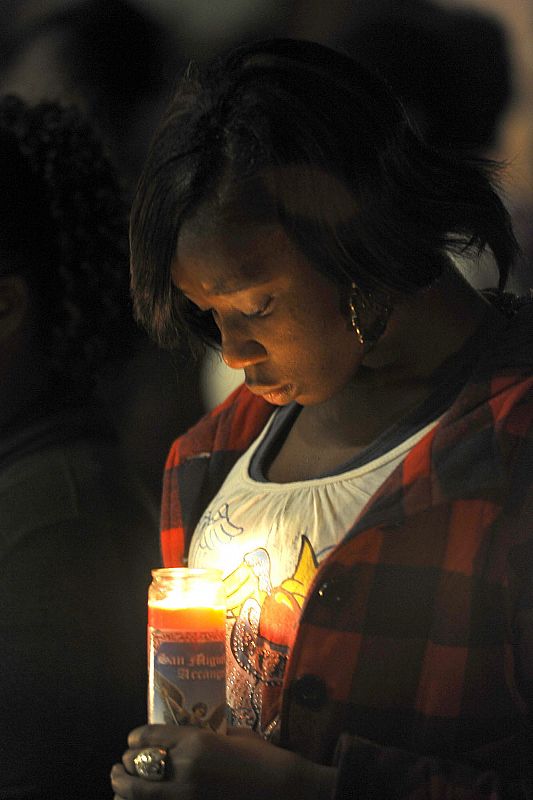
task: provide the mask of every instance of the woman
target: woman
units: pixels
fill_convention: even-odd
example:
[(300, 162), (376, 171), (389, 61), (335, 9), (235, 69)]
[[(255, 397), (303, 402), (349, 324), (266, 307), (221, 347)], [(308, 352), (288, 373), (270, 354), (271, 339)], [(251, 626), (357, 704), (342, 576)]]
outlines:
[[(157, 526), (117, 442), (117, 436), (106, 415), (111, 404), (101, 396), (111, 371), (117, 375), (131, 353), (135, 333), (128, 294), (127, 219), (117, 179), (90, 125), (73, 109), (46, 102), (30, 107), (14, 96), (0, 98), (0, 575), (0, 731), (0, 797), (15, 800), (72, 799), (97, 800), (109, 792), (108, 771), (121, 752), (124, 726), (132, 727), (145, 717), (145, 666), (142, 623), (145, 611), (146, 559), (155, 558)], [(96, 735), (104, 716), (107, 720), (106, 730)]]
[[(139, 187), (131, 219), (133, 295), (138, 316), (163, 345), (184, 337), (218, 347), (227, 365), (244, 370), (246, 383), (174, 445), (168, 459), (163, 495), (161, 544), (165, 565), (219, 566), (225, 572), (229, 625), (228, 701), (232, 736), (222, 737), (188, 727), (148, 726), (132, 732), (123, 762), (111, 771), (117, 798), (336, 798), (530, 796), (528, 704), (530, 691), (532, 494), (532, 309), (496, 290), (486, 297), (473, 290), (452, 267), (449, 253), (493, 249), (503, 286), (516, 249), (508, 217), (487, 176), (488, 166), (433, 151), (419, 139), (387, 87), (349, 58), (312, 43), (283, 40), (240, 47), (201, 76), (188, 73), (157, 132)], [(150, 783), (135, 759), (140, 751), (162, 783)]]

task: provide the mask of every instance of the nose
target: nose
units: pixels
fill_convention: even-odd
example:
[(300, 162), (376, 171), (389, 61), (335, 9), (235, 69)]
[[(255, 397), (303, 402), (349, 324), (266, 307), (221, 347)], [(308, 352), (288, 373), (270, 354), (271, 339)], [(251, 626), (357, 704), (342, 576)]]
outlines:
[(235, 324), (222, 324), (217, 319), (217, 324), (220, 330), (221, 336), (221, 352), (222, 358), (228, 367), (235, 369), (244, 369), (265, 360), (267, 354), (263, 345), (252, 337), (249, 336), (244, 329)]

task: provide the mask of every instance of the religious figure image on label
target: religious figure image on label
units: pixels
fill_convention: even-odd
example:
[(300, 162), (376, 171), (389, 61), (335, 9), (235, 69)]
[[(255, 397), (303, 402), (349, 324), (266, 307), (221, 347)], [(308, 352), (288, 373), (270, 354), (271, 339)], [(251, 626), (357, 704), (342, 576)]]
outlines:
[(225, 643), (215, 632), (163, 630), (149, 627), (149, 662), (148, 719), (149, 723), (188, 725), (211, 729), (216, 732), (224, 732), (226, 727), (226, 662)]

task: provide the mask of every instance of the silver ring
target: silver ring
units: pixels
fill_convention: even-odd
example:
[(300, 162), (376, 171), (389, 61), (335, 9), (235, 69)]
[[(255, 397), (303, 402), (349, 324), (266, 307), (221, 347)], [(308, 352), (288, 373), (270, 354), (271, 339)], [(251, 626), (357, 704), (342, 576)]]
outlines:
[(162, 748), (154, 747), (141, 750), (133, 760), (136, 772), (138, 776), (146, 780), (153, 781), (164, 781), (168, 755), (168, 751)]

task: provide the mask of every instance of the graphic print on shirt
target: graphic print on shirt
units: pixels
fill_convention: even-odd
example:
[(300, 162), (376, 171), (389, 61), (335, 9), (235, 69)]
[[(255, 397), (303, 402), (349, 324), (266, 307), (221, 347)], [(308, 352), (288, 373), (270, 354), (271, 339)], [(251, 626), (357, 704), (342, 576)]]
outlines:
[[(206, 510), (197, 527), (191, 546), (189, 564), (195, 567), (217, 567), (223, 569), (227, 603), (227, 698), (231, 725), (249, 727), (267, 736), (274, 727), (281, 697), (282, 684), (287, 661), (297, 631), (302, 607), (320, 560), (333, 547), (333, 543), (322, 542), (322, 549), (317, 553), (309, 538), (306, 525), (295, 524), (293, 530), (282, 535), (278, 526), (255, 516), (249, 527), (237, 524), (243, 519), (250, 519), (246, 500), (241, 497), (235, 510), (231, 502), (216, 504)], [(257, 504), (254, 497), (253, 508), (257, 513)]]
[(266, 735), (270, 726), (274, 724), (279, 708), (282, 682), (289, 653), (294, 641), (304, 600), (317, 568), (317, 560), (307, 537), (303, 534), (297, 565), (294, 573), (276, 586), (272, 586), (270, 578), (270, 556), (263, 547), (245, 554), (242, 563), (225, 578), (228, 609), (228, 701), (234, 725), (250, 727)]
[(201, 532), (191, 550), (190, 559), (192, 561), (196, 560), (199, 555), (199, 551), (211, 551), (216, 549), (221, 545), (225, 545), (243, 533), (243, 528), (232, 523), (229, 518), (229, 509), (227, 503), (223, 503), (214, 513), (209, 508), (203, 515), (198, 526)]

